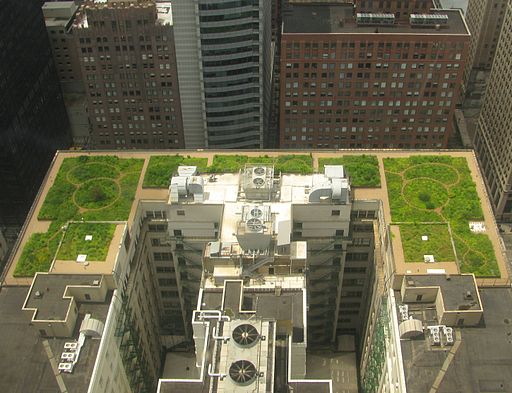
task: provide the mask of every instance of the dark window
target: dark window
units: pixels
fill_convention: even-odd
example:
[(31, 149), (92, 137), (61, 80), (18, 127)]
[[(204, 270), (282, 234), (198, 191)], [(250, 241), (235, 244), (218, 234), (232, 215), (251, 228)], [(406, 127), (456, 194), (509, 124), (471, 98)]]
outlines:
[(340, 216), (340, 210), (332, 210), (331, 215), (334, 216)]

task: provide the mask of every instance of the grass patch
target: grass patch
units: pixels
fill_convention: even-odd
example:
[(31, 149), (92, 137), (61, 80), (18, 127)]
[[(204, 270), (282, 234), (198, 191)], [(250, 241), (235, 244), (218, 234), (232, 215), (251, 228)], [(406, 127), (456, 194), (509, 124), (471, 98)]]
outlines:
[(14, 277), (31, 277), (37, 272), (41, 272), (48, 271), (54, 256), (57, 250), (58, 245), (61, 238), (61, 233), (59, 229), (50, 227), (47, 233), (35, 233), (29, 238), (17, 263), (14, 273), (13, 272)]
[[(399, 226), (401, 239), (403, 247), (405, 262), (424, 262), (424, 255), (434, 255), (435, 262), (444, 262), (455, 261), (451, 240), (447, 225), (443, 224), (436, 225), (426, 224), (404, 224)], [(422, 240), (422, 236), (429, 236), (427, 241)]]
[(311, 155), (283, 155), (276, 157), (262, 156), (252, 157), (241, 155), (215, 155), (213, 159), (212, 164), (208, 169), (208, 172), (213, 173), (235, 173), (242, 169), (248, 163), (252, 163), (273, 164), (275, 172), (279, 172), (293, 174), (309, 174), (313, 173), (313, 163)]
[(140, 159), (121, 159), (115, 156), (78, 156), (64, 159), (53, 184), (47, 194), (39, 213), (38, 220), (52, 220), (48, 233), (32, 235), (27, 242), (15, 269), (14, 276), (19, 277), (33, 276), (35, 272), (48, 270), (55, 255), (62, 233), (62, 226), (69, 221), (77, 220), (98, 221), (123, 221), (128, 219), (144, 160)]
[(472, 273), (480, 277), (499, 277), (500, 275), (493, 246), (490, 240), (486, 234), (474, 234), (469, 229), (469, 221), (483, 221), (483, 215), (478, 194), (465, 158), (461, 157), (441, 156), (411, 156), (407, 158), (384, 158), (385, 172), (392, 218), (394, 222), (420, 223), (425, 222), (449, 222), (451, 227), (461, 273)]
[(170, 185), (170, 177), (176, 173), (178, 166), (182, 165), (193, 166), (197, 166), (199, 172), (205, 172), (207, 165), (207, 158), (185, 157), (178, 155), (169, 155), (165, 156), (151, 156), (145, 175), (143, 183), (143, 187), (148, 188), (166, 188)]
[[(110, 243), (112, 239), (115, 229), (115, 224), (99, 223), (70, 223), (64, 235), (63, 241), (57, 255), (57, 259), (66, 260), (76, 260), (78, 254), (87, 254), (87, 260), (92, 261), (105, 261)], [(88, 241), (85, 240), (86, 235), (92, 235), (92, 240)]]
[(81, 184), (74, 194), (76, 203), (79, 207), (89, 209), (99, 209), (111, 205), (119, 196), (119, 192), (120, 190), (118, 184), (113, 180), (100, 178), (102, 179), (93, 179)]
[(337, 157), (319, 158), (319, 168), (322, 172), (325, 165), (343, 165), (351, 179), (351, 185), (355, 187), (380, 187), (380, 176), (378, 160), (376, 156), (370, 155), (346, 155), (348, 156)]

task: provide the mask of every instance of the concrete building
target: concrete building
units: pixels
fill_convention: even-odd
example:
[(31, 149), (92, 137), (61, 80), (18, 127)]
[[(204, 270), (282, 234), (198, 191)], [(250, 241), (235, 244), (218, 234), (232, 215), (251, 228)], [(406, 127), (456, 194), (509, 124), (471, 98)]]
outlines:
[(468, 2), (467, 10), (465, 17), (471, 36), (466, 68), (464, 72), (464, 86), (471, 82), (471, 72), (477, 70), (490, 70), (496, 53), (499, 37), (501, 32), (506, 11), (507, 11), (508, 0), (499, 0), (495, 1), (481, 0), (472, 0)]
[(460, 87), (470, 35), (460, 10), (435, 10), (430, 14), (409, 14), (406, 19), (390, 14), (359, 13), (354, 17), (352, 4), (334, 5), (333, 4), (291, 5), (284, 16), (281, 50), (280, 146), (286, 148), (445, 148), (454, 129), (453, 115), (459, 99)]
[[(46, 369), (61, 387), (74, 392), (268, 392), (292, 388), (296, 391), (329, 393), (358, 392), (355, 348), (359, 353), (362, 391), (428, 392), (434, 386), (445, 393), (465, 375), (470, 375), (479, 358), (470, 348), (481, 346), (484, 366), (494, 382), (500, 372), (504, 387), (512, 386), (512, 375), (504, 372), (510, 355), (501, 341), (505, 326), (494, 322), (512, 302), (508, 274), (495, 225), (472, 151), (450, 153), (462, 160), (475, 184), (482, 205), (483, 227), (498, 264), (501, 278), (478, 279), (472, 274), (462, 274), (458, 261), (407, 263), (399, 224), (393, 222), (383, 161), (388, 158), (410, 159), (410, 151), (376, 151), (382, 186), (367, 189), (352, 186), (350, 173), (337, 164), (318, 168), (318, 159), (341, 156), (339, 151), (315, 151), (311, 157), (316, 166), (312, 174), (279, 173), (272, 164), (247, 163), (239, 172), (200, 174), (196, 167), (182, 166), (169, 175), (168, 187), (142, 188), (148, 162), (143, 167), (127, 221), (71, 221), (65, 224), (48, 272), (37, 273), (32, 280), (13, 276), (13, 271), (31, 237), (41, 226), (38, 216), (54, 182), (46, 182), (12, 256), (0, 295), (0, 310), (7, 310), (11, 285), (30, 285), (22, 306), (31, 330), (37, 330), (48, 357), (38, 361), (54, 364)], [(79, 225), (112, 225), (112, 237), (105, 236), (106, 257), (98, 261), (79, 250), (94, 236), (71, 230)], [(104, 163), (107, 155), (148, 161), (153, 154), (148, 152), (88, 153), (82, 172), (72, 169), (86, 178), (95, 157)], [(59, 152), (49, 173), (49, 179), (61, 178), (71, 159), (81, 153)], [(186, 155), (207, 158), (211, 164), (215, 152), (182, 151)], [(414, 158), (443, 156), (442, 152), (415, 152)], [(40, 388), (26, 381), (23, 392), (31, 393)], [(487, 369), (499, 359), (505, 365), (494, 371)], [(0, 378), (0, 390), (12, 387), (11, 382)], [(412, 358), (419, 354), (426, 361), (417, 366)], [(437, 377), (441, 369), (451, 373), (439, 382)], [(344, 155), (361, 155), (364, 151), (345, 151)], [(489, 296), (480, 296), (481, 287), (488, 287)], [(280, 152), (269, 152), (265, 158), (280, 157)], [(454, 357), (455, 372), (445, 360)], [(487, 383), (482, 371), (473, 377)], [(246, 153), (257, 161), (258, 151)], [(463, 386), (478, 386), (474, 379)], [(6, 356), (0, 365), (9, 368)], [(0, 333), (9, 328), (0, 323)]]
[(479, 118), (474, 140), (475, 149), (481, 166), (489, 195), (497, 220), (502, 221), (509, 221), (512, 217), (512, 152), (510, 148), (511, 141), (509, 125), (512, 120), (509, 110), (512, 104), (512, 95), (509, 88), (511, 71), (510, 70), (510, 46), (512, 42), (511, 28), (512, 24), (512, 4), (508, 3), (502, 29), (496, 52), (496, 54)]
[(187, 131), (185, 137), (185, 147), (190, 148), (260, 148), (264, 146), (264, 133), (267, 127), (270, 107), (271, 72), (272, 67), (271, 54), (271, 1), (259, 0), (248, 0), (240, 2), (189, 0), (173, 1), (177, 62), (184, 126)]

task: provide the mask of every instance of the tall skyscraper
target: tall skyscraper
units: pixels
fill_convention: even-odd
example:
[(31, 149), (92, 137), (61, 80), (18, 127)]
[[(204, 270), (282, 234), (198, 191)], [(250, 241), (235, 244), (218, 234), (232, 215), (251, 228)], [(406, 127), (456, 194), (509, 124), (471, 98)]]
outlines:
[(184, 148), (183, 130), (179, 90), (174, 49), (173, 22), (171, 3), (142, 0), (138, 2), (118, 1), (94, 1), (86, 1), (74, 18), (72, 31), (76, 49), (79, 55), (80, 69), (85, 88), (93, 148), (118, 148)]
[(41, 7), (42, 1), (26, 1), (4, 0), (0, 14), (0, 180), (1, 187), (0, 200), (0, 226), (16, 228), (22, 225), (33, 200), (57, 149), (65, 149), (70, 145), (69, 126), (55, 67), (46, 32)]
[(457, 104), (469, 39), (469, 32), (459, 10), (436, 10), (429, 14), (416, 14), (407, 9), (406, 15), (397, 16), (393, 13), (368, 13), (360, 4), (358, 14), (354, 15), (354, 4), (336, 4), (290, 5), (283, 17), (283, 29), (281, 41), (280, 145), (287, 148), (445, 148), (454, 127), (453, 115)]
[(471, 32), (470, 47), (466, 68), (464, 74), (464, 85), (466, 88), (470, 78), (472, 69), (485, 70), (490, 70), (497, 50), (497, 44), (503, 24), (504, 17), (509, 0), (470, 0), (468, 4), (466, 15), (466, 19), (469, 30)]
[(512, 219), (512, 134), (509, 129), (512, 122), (512, 87), (511, 83), (512, 77), (512, 69), (510, 65), (512, 61), (511, 47), (512, 43), (512, 3), (508, 2), (501, 32), (496, 51), (495, 57), (478, 123), (474, 141), (475, 148), (482, 170), (491, 202), (497, 219), (506, 221)]
[(270, 105), (271, 57), (271, 2), (266, 0), (245, 0), (228, 2), (220, 0), (209, 1), (203, 0), (178, 0), (173, 2), (174, 24), (177, 63), (186, 147), (235, 148), (259, 148), (264, 146), (264, 131), (267, 125)]

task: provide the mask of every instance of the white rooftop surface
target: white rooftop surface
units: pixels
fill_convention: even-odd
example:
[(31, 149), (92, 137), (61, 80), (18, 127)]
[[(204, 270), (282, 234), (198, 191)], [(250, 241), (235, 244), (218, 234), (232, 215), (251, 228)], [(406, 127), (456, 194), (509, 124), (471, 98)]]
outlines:
[(171, 2), (158, 2), (157, 0), (156, 6), (157, 10), (158, 20), (161, 23), (165, 25), (173, 25), (173, 21), (172, 10)]
[(442, 9), (461, 9), (464, 15), (466, 15), (469, 0), (439, 0)]
[(325, 183), (327, 180), (324, 174), (315, 174), (311, 175), (282, 175), (281, 198), (281, 202), (304, 203), (309, 203), (309, 191), (315, 186)]

